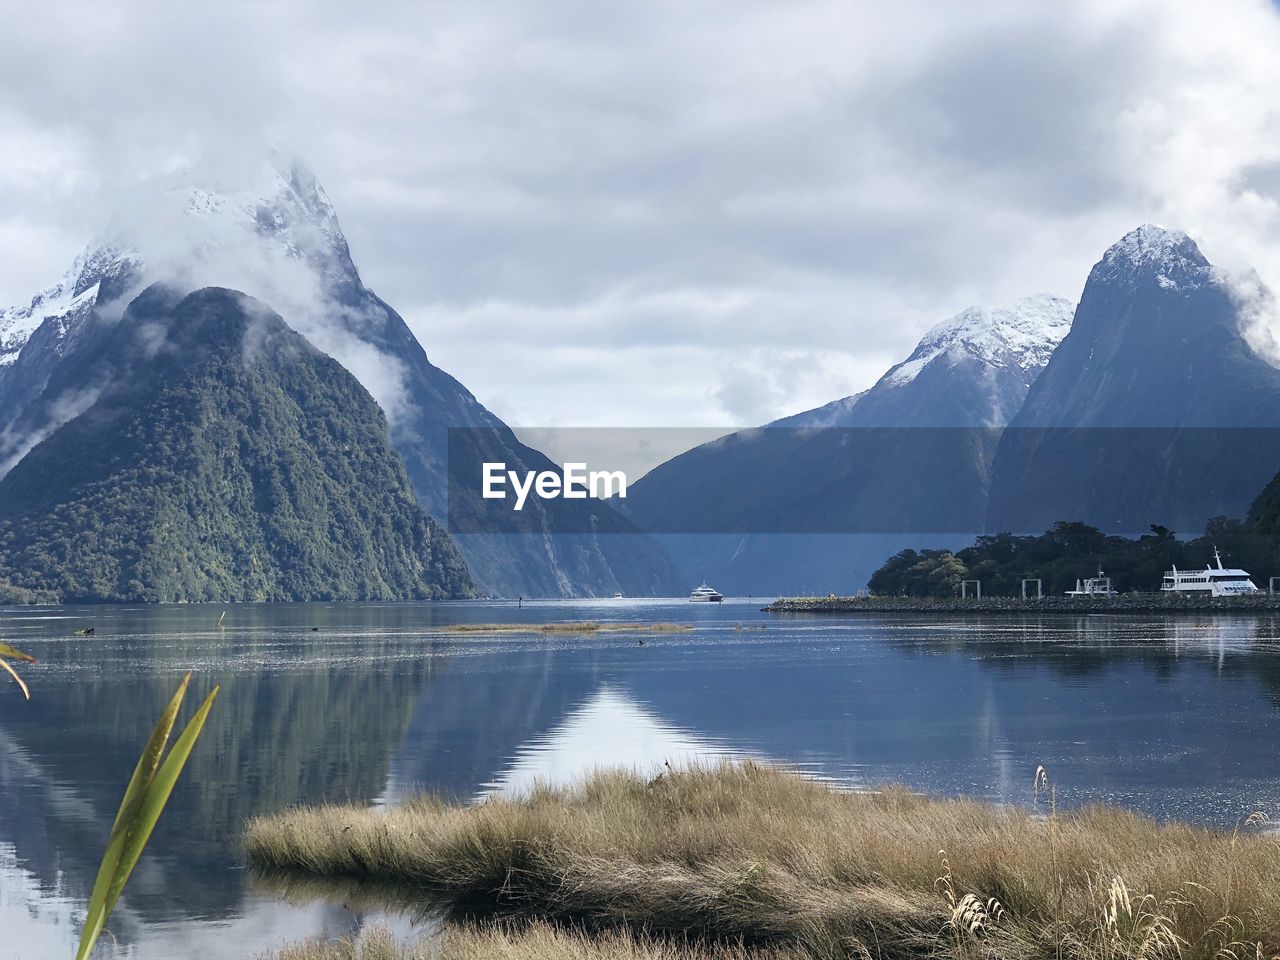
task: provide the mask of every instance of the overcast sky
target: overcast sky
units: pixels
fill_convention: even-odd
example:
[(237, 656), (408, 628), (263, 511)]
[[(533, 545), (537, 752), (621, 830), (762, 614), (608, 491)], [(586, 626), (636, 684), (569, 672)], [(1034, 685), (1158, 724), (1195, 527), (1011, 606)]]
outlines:
[(276, 147), (301, 157), (327, 186), (366, 282), (405, 316), (433, 359), (515, 426), (755, 424), (866, 388), (934, 323), (973, 303), (998, 304), (1034, 291), (1077, 297), (1090, 265), (1127, 229), (1149, 220), (1189, 230), (1216, 263), (1250, 263), (1280, 289), (1280, 14), (1263, 0), (925, 3), (517, 0), (507, 3), (253, 3), (183, 4), (164, 1), (0, 5), (0, 303), (18, 303), (58, 277), (133, 180), (192, 157), (241, 165)]

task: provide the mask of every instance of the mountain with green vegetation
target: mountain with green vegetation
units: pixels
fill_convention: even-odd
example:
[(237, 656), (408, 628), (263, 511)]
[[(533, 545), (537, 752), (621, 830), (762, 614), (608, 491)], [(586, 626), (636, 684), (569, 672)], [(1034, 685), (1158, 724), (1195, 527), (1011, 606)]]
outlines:
[[(39, 435), (42, 423), (63, 422), (40, 441), (0, 480), (0, 594), (73, 601), (208, 601), (437, 599), (472, 595), (473, 586), (465, 563), (444, 529), (418, 506), (403, 463), (390, 446), (385, 418), (374, 399), (338, 362), (320, 352), (261, 303), (235, 291), (209, 287), (183, 297), (154, 285), (133, 300), (118, 321), (97, 323), (93, 343), (56, 367), (42, 395), (9, 430)], [(78, 414), (68, 419), (47, 408), (77, 397)]]
[(33, 404), (56, 381), (55, 372), (94, 348), (93, 329), (117, 316), (130, 288), (160, 281), (186, 292), (209, 286), (234, 287), (273, 305), (291, 326), (360, 379), (388, 416), (390, 444), (403, 461), (420, 507), (451, 530), (479, 591), (498, 597), (673, 596), (690, 588), (663, 550), (606, 499), (548, 501), (530, 497), (515, 531), (502, 523), (476, 522), (495, 513), (478, 488), (456, 483), (458, 463), (502, 462), (520, 473), (559, 469), (544, 454), (522, 443), (512, 430), (456, 379), (434, 364), (403, 318), (364, 283), (334, 209), (319, 181), (301, 165), (274, 156), (245, 179), (198, 165), (155, 180), (135, 205), (119, 210), (109, 230), (90, 244), (62, 279), (18, 307), (0, 310), (0, 474), (25, 455), (32, 431), (48, 432), (83, 407), (83, 383), (72, 381), (59, 401), (47, 394), (43, 420), (33, 419)]

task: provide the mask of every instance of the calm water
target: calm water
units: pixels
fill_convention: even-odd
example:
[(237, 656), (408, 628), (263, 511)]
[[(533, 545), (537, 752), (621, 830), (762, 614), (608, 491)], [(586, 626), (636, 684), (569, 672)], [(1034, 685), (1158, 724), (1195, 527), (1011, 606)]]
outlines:
[[(605, 601), (569, 604), (307, 605), (229, 608), (224, 627), (216, 626), (221, 607), (0, 609), (0, 637), (27, 649), (43, 661), (25, 670), (34, 698), (27, 704), (8, 680), (0, 690), (0, 957), (70, 957), (102, 846), (141, 743), (184, 670), (195, 670), (193, 697), (220, 681), (224, 693), (116, 917), (103, 956), (237, 958), (305, 935), (349, 933), (369, 918), (330, 903), (285, 904), (253, 888), (239, 862), (238, 840), (247, 817), (300, 803), (340, 800), (386, 805), (423, 786), (463, 798), (519, 789), (536, 779), (567, 779), (600, 765), (654, 766), (695, 756), (760, 756), (855, 786), (895, 781), (923, 790), (1026, 804), (1035, 765), (1047, 766), (1065, 804), (1108, 800), (1156, 815), (1229, 825), (1256, 809), (1280, 814), (1280, 621), (1270, 618), (1169, 619), (1102, 616), (975, 620), (782, 618), (761, 614), (756, 603)], [(560, 620), (575, 618), (692, 622), (695, 632), (671, 635), (570, 637), (457, 635), (439, 629), (448, 623)], [(95, 637), (75, 637), (75, 627), (95, 625)]]

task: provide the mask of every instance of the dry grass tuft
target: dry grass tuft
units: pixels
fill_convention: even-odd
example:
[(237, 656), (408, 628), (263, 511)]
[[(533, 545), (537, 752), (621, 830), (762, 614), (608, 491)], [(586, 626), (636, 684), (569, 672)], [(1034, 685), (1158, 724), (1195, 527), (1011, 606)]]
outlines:
[(1272, 957), (1280, 946), (1280, 845), (1255, 831), (1228, 834), (1182, 825), (1163, 826), (1130, 812), (1099, 807), (1045, 816), (968, 801), (929, 799), (896, 788), (872, 795), (842, 792), (782, 771), (750, 763), (668, 773), (650, 781), (625, 773), (602, 773), (571, 789), (537, 789), (526, 798), (457, 806), (424, 796), (388, 813), (347, 807), (303, 809), (252, 822), (246, 843), (253, 866), (274, 875), (396, 889), (405, 902), (430, 900), (450, 914), (533, 919), (573, 925), (803, 950), (807, 957), (953, 957), (1238, 960)]
[(386, 928), (373, 929), (360, 936), (334, 940), (313, 940), (261, 955), (259, 960), (801, 960), (800, 955), (758, 951), (750, 952), (741, 947), (688, 944), (635, 936), (624, 930), (593, 937), (541, 924), (533, 924), (509, 929), (493, 925), (449, 927), (439, 937), (412, 944), (399, 944)]

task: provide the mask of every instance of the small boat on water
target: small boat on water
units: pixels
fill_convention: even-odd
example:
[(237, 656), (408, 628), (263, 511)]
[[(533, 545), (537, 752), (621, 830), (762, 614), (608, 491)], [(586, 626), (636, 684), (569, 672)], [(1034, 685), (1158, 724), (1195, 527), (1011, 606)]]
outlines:
[(1077, 580), (1075, 589), (1066, 591), (1065, 595), (1071, 597), (1113, 597), (1117, 595), (1110, 577), (1106, 577), (1100, 566), (1096, 577)]
[(690, 594), (689, 600), (692, 602), (722, 602), (725, 597), (713, 588), (704, 583)]
[(618, 591), (613, 594), (613, 599), (623, 599), (623, 592)]
[(1215, 568), (1206, 564), (1205, 570), (1181, 571), (1175, 567), (1164, 574), (1160, 591), (1170, 593), (1197, 594), (1207, 594), (1213, 597), (1233, 596), (1260, 593), (1260, 589), (1252, 582), (1250, 574), (1241, 568), (1224, 568), (1217, 546), (1214, 551)]

